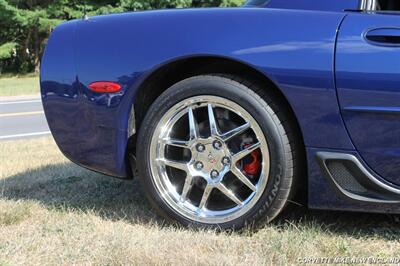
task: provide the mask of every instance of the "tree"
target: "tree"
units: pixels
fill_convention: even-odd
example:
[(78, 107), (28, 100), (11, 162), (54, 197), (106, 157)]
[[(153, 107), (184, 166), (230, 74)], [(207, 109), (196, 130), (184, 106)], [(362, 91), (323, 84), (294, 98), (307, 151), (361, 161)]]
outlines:
[[(24, 9), (19, 7), (18, 1), (9, 1), (16, 5), (13, 5), (5, 0), (0, 0), (0, 27), (2, 30), (0, 33), (0, 47), (1, 59), (0, 70), (12, 70), (22, 72), (32, 71), (39, 64), (39, 60), (44, 48), (44, 42), (53, 28), (63, 19), (49, 18), (46, 9), (40, 8)], [(24, 1), (24, 3), (30, 3), (33, 1)]]

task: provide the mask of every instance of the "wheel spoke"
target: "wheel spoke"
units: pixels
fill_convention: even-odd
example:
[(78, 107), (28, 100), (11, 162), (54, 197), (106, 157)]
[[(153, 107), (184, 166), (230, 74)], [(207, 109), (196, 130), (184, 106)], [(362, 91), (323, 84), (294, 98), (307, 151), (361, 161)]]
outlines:
[(236, 163), (248, 155), (252, 152), (260, 147), (260, 142), (253, 144), (250, 146), (235, 154), (232, 158), (234, 163)]
[(172, 160), (166, 159), (159, 159), (158, 161), (162, 163), (167, 166), (177, 169), (184, 170), (182, 171), (188, 172), (188, 168), (187, 163), (179, 161)]
[(188, 113), (189, 119), (189, 130), (190, 140), (193, 140), (198, 138), (199, 136), (199, 131), (197, 122), (194, 116), (193, 110), (192, 107), (189, 107)]
[(246, 131), (246, 130), (250, 128), (250, 123), (248, 122), (243, 125), (233, 129), (221, 135), (221, 137), (224, 141), (228, 141), (234, 137), (241, 134)]
[(248, 187), (253, 191), (256, 191), (256, 187), (254, 185), (247, 177), (242, 171), (235, 166), (233, 168), (232, 166), (231, 172), (241, 181)]
[(177, 147), (185, 148), (189, 148), (189, 144), (188, 141), (180, 140), (169, 138), (164, 138), (163, 141), (165, 144)]
[(203, 209), (206, 205), (210, 195), (213, 188), (209, 185), (208, 184), (204, 190), (202, 198), (199, 205), (199, 209)]
[(186, 178), (183, 188), (181, 196), (181, 202), (182, 202), (186, 201), (187, 197), (191, 190), (193, 185), (193, 177), (190, 175), (189, 174)]
[(215, 118), (213, 108), (211, 104), (208, 104), (208, 111), (209, 123), (211, 134), (211, 136), (220, 136), (219, 131), (216, 119)]
[(218, 188), (223, 194), (229, 198), (238, 205), (242, 205), (243, 203), (233, 192), (224, 185), (221, 182), (218, 186)]

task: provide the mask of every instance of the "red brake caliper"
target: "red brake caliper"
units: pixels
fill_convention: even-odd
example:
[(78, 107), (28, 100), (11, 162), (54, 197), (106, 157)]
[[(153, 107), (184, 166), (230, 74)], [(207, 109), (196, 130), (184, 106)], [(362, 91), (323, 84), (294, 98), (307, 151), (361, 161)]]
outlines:
[[(251, 158), (250, 162), (245, 164), (244, 163), (243, 170), (244, 170), (246, 174), (253, 175), (257, 175), (260, 171), (261, 167), (261, 163), (260, 156), (261, 154), (259, 150), (255, 150), (250, 154)], [(243, 146), (246, 148), (250, 146), (250, 144), (247, 144)]]

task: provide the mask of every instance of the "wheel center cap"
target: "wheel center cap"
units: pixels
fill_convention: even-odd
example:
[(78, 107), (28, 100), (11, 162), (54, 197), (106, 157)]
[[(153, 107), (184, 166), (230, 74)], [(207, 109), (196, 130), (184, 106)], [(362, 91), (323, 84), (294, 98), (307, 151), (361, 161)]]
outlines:
[(192, 153), (193, 161), (202, 163), (202, 167), (201, 171), (210, 174), (214, 170), (221, 172), (225, 169), (226, 165), (223, 162), (223, 158), (227, 157), (226, 149), (224, 145), (220, 148), (215, 148), (215, 139), (207, 139), (199, 140), (200, 145), (204, 145), (200, 152), (197, 148), (199, 144), (198, 143), (191, 149)]

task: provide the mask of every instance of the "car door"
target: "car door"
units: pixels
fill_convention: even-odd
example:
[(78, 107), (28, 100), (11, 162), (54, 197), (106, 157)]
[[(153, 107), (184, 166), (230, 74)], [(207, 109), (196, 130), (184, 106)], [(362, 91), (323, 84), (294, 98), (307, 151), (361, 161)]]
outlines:
[(400, 12), (367, 12), (365, 13), (349, 13), (341, 25), (338, 36), (336, 55), (336, 83), (342, 115), (351, 138), (360, 155), (370, 168), (392, 184), (400, 185)]

